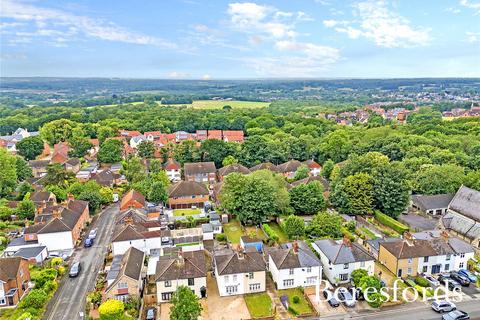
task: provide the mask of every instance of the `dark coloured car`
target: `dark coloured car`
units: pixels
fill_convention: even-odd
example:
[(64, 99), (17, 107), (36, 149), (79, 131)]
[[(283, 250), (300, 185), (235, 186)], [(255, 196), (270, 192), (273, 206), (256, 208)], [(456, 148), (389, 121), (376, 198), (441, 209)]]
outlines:
[(89, 238), (85, 239), (84, 243), (84, 247), (89, 247), (93, 246), (94, 240), (92, 238)]
[(456, 310), (454, 311), (453, 311), (443, 315), (442, 318), (444, 320), (469, 320), (470, 318), (467, 312)]
[(69, 276), (71, 278), (77, 277), (79, 274), (81, 270), (81, 263), (79, 262), (75, 262), (70, 269)]
[(457, 290), (461, 289), (461, 285), (455, 280), (453, 279), (448, 275), (440, 275), (438, 279), (439, 282), (445, 285), (447, 285), (450, 290)]
[(471, 283), (476, 283), (477, 281), (477, 276), (471, 272), (465, 269), (461, 269), (457, 272), (461, 275), (464, 276), (469, 279)]
[(450, 277), (454, 280), (461, 284), (463, 286), (469, 286), (470, 284), (470, 280), (466, 277), (456, 272), (451, 272)]
[(329, 290), (324, 290), (323, 293), (323, 295), (330, 306), (334, 307), (334, 308), (339, 306), (340, 304), (338, 300), (335, 297), (333, 292)]

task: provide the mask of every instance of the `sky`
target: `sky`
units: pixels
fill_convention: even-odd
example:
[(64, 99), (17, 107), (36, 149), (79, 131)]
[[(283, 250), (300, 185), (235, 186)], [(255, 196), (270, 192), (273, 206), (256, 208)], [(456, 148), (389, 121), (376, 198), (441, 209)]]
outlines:
[(22, 0), (0, 0), (0, 76), (117, 77), (130, 78), (195, 79), (292, 78), (383, 78), (406, 77), (480, 77), (480, 0), (364, 0), (360, 1), (338, 0), (287, 0), (242, 2), (217, 0), (84, 0), (77, 1)]

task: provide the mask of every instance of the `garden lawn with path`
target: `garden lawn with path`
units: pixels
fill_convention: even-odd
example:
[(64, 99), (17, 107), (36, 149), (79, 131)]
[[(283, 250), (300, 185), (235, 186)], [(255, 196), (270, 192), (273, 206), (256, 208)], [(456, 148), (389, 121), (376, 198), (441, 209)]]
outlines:
[(231, 221), (223, 225), (224, 232), (226, 235), (228, 240), (233, 244), (239, 244), (240, 242), (240, 238), (243, 234), (241, 225), (239, 221), (235, 220), (231, 220)]
[(173, 215), (176, 216), (186, 216), (197, 215), (201, 213), (201, 210), (197, 208), (195, 209), (177, 209), (173, 210)]
[(256, 294), (249, 294), (244, 296), (245, 301), (251, 317), (254, 318), (268, 317), (273, 315), (273, 305), (271, 300), (267, 293), (258, 293)]
[(275, 222), (270, 222), (268, 224), (272, 230), (276, 233), (279, 238), (279, 242), (282, 243), (288, 242), (289, 240), (287, 235), (279, 225)]
[[(301, 289), (297, 288), (292, 289), (278, 290), (278, 296), (280, 297), (284, 295), (288, 296), (289, 313), (296, 315), (302, 315), (314, 313), (310, 305), (306, 299)], [(299, 299), (298, 303), (294, 303), (294, 298), (296, 295)]]

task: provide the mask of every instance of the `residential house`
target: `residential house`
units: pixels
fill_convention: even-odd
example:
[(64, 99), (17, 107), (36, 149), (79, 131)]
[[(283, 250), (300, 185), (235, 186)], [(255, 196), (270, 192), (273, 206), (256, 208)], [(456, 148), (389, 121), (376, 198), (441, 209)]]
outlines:
[(390, 237), (384, 237), (386, 238), (381, 238), (368, 240), (364, 242), (364, 246), (366, 250), (378, 260), (380, 245), (381, 242), (387, 242), (398, 241), (399, 239), (400, 238)]
[(224, 249), (214, 252), (213, 262), (218, 289), (220, 296), (227, 296), (244, 294), (262, 292), (266, 291), (266, 266), (262, 254), (254, 250), (246, 250), (241, 248), (235, 251), (231, 249)]
[(143, 287), (143, 275), (145, 255), (144, 252), (133, 247), (131, 247), (121, 256), (118, 255), (113, 257), (112, 264), (107, 274), (107, 286), (105, 290), (105, 298), (119, 300), (125, 302), (131, 297), (140, 297)]
[(123, 211), (132, 208), (138, 208), (136, 209), (144, 208), (146, 204), (145, 196), (144, 196), (139, 192), (133, 189), (129, 190), (124, 196), (121, 201), (120, 207), (120, 211)]
[(269, 170), (273, 172), (278, 172), (278, 167), (273, 164), (269, 162), (265, 162), (267, 163), (262, 163), (254, 166), (250, 168), (250, 171), (253, 172), (259, 170)]
[(177, 182), (181, 180), (181, 167), (180, 163), (173, 159), (169, 159), (164, 165), (164, 169), (170, 181), (175, 182)]
[(184, 163), (184, 175), (186, 181), (192, 181), (212, 184), (216, 182), (216, 173), (217, 171), (214, 162), (199, 162), (195, 163)]
[(291, 160), (289, 161), (281, 164), (277, 166), (277, 171), (289, 179), (293, 179), (297, 170), (302, 164), (300, 161), (296, 160)]
[(208, 135), (207, 130), (196, 130), (196, 135), (195, 133), (196, 139), (196, 140), (201, 141), (203, 141), (208, 139)]
[(201, 208), (203, 208), (205, 204), (209, 199), (209, 192), (204, 184), (192, 181), (180, 181), (169, 187), (168, 194), (168, 204), (169, 208), (174, 209)]
[(304, 241), (282, 244), (279, 248), (271, 248), (267, 249), (268, 269), (272, 276), (273, 281), (276, 283), (276, 288), (280, 290), (297, 287), (304, 287), (316, 285), (320, 281), (320, 277), (322, 270), (321, 263), (314, 253)]
[(137, 149), (140, 144), (141, 143), (148, 140), (147, 139), (144, 135), (139, 135), (132, 137), (130, 140), (130, 147), (134, 149)]
[(480, 251), (480, 191), (475, 190), (464, 186), (461, 186), (448, 206), (447, 213), (441, 218), (441, 226), (453, 234), (468, 242), (478, 251)]
[(437, 195), (412, 195), (411, 199), (412, 201), (412, 206), (414, 209), (426, 214), (435, 215), (444, 215), (446, 212), (449, 204), (455, 195), (451, 194), (439, 194)]
[(60, 142), (56, 144), (55, 143), (52, 155), (50, 161), (53, 164), (57, 163), (58, 164), (64, 164), (69, 158), (68, 153), (70, 150), (70, 148), (67, 142)]
[(366, 251), (362, 246), (355, 242), (351, 242), (347, 239), (339, 240), (325, 239), (323, 240), (318, 240), (312, 243), (312, 247), (316, 250), (320, 257), (321, 262), (323, 266), (323, 271), (327, 279), (333, 284), (337, 285), (341, 283), (347, 283), (350, 281), (352, 272), (357, 269), (363, 269), (367, 271), (369, 275), (373, 275), (374, 272), (375, 258)]
[(222, 130), (208, 130), (208, 139), (213, 139), (222, 140)]
[(144, 135), (146, 139), (146, 140), (152, 142), (160, 139), (163, 135), (160, 131), (152, 131), (148, 132), (144, 132), (143, 136)]
[(307, 166), (310, 170), (310, 174), (313, 176), (317, 176), (320, 174), (322, 166), (312, 159), (311, 159), (304, 161), (302, 164)]
[(47, 168), (50, 163), (50, 160), (30, 160), (29, 163), (30, 168), (32, 169), (32, 173), (33, 177), (42, 177), (46, 175), (47, 173)]
[(119, 185), (126, 182), (126, 180), (124, 176), (118, 173), (115, 173), (108, 169), (106, 169), (102, 171), (97, 173), (93, 178), (96, 182), (102, 186), (112, 187), (115, 185)]
[(67, 172), (72, 172), (76, 174), (79, 170), (80, 172), (80, 160), (77, 158), (71, 158), (64, 162), (64, 167)]
[(240, 164), (231, 164), (226, 166), (219, 169), (218, 172), (219, 180), (223, 182), (224, 177), (231, 173), (235, 173), (246, 174), (244, 175), (251, 173), (249, 169), (244, 166)]
[(136, 136), (142, 135), (139, 131), (133, 130), (134, 131), (124, 130), (119, 130), (120, 137), (127, 139), (129, 139)]
[(25, 247), (20, 249), (12, 255), (15, 257), (20, 257), (28, 261), (29, 263), (34, 264), (41, 264), (47, 259), (48, 255), (48, 251), (46, 246), (35, 246), (31, 247)]
[(56, 203), (56, 195), (51, 192), (44, 191), (41, 191), (37, 192), (32, 192), (30, 195), (30, 200), (34, 202), (37, 206), (42, 204), (51, 203)]
[(223, 133), (223, 140), (226, 142), (230, 142), (243, 143), (244, 141), (244, 132), (241, 130), (224, 130)]
[(186, 252), (178, 251), (177, 255), (161, 256), (156, 265), (155, 280), (157, 291), (157, 303), (167, 302), (171, 299), (173, 294), (179, 286), (186, 286), (191, 289), (194, 294), (200, 298), (205, 298), (207, 293), (206, 287), (207, 285), (207, 270), (205, 254), (203, 250)]
[(308, 184), (316, 181), (320, 182), (324, 190), (324, 195), (328, 196), (330, 188), (330, 185), (328, 180), (321, 176), (309, 176), (309, 177), (292, 182), (288, 187), (291, 188), (295, 187), (302, 184)]
[(27, 291), (28, 291), (30, 279), (29, 265), (28, 261), (20, 257), (9, 257), (5, 258), (0, 258), (0, 307), (11, 307), (17, 305), (24, 296)]
[(25, 138), (29, 137), (36, 136), (40, 133), (36, 132), (30, 132), (29, 133), (27, 129), (19, 128), (11, 135), (4, 136), (0, 136), (0, 147), (7, 149), (7, 151), (12, 152), (10, 153), (16, 154), (17, 151), (16, 146), (17, 143)]

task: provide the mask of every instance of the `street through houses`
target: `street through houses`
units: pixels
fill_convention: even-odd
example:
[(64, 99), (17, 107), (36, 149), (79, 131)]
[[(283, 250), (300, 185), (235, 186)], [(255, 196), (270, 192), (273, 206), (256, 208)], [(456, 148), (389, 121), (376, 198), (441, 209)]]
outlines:
[(82, 247), (77, 248), (72, 258), (70, 265), (74, 262), (80, 261), (82, 265), (82, 270), (77, 278), (68, 278), (68, 270), (63, 278), (55, 295), (50, 302), (43, 319), (50, 320), (64, 320), (77, 319), (80, 311), (83, 311), (85, 306), (85, 298), (87, 293), (92, 290), (95, 285), (95, 280), (98, 272), (102, 266), (107, 248), (110, 242), (114, 226), (115, 215), (119, 210), (119, 204), (114, 204), (103, 210), (91, 228), (97, 228), (97, 234), (94, 246), (87, 248)]

